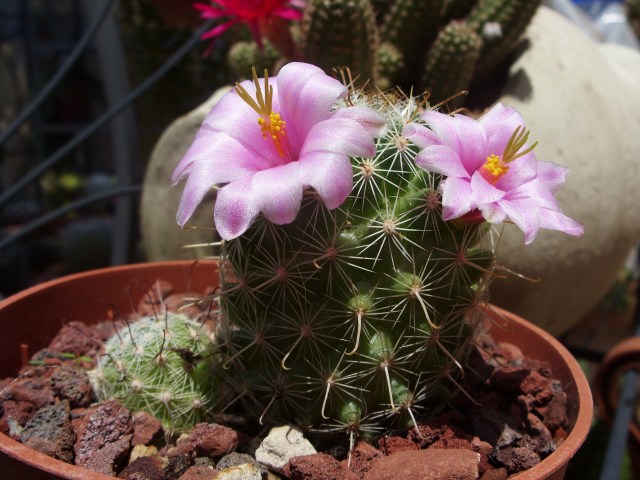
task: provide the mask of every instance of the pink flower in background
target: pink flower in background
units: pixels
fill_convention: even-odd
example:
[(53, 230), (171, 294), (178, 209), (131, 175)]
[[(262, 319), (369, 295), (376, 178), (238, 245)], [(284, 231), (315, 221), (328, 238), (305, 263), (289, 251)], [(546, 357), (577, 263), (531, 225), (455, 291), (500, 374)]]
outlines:
[(260, 212), (270, 221), (276, 224), (290, 223), (297, 217), (305, 187), (313, 187), (328, 209), (333, 209), (342, 204), (353, 188), (353, 176), (350, 156), (372, 157), (375, 153), (374, 137), (384, 125), (384, 117), (366, 107), (346, 107), (333, 110), (334, 102), (347, 94), (347, 88), (317, 67), (302, 63), (291, 63), (284, 66), (277, 77), (258, 79), (243, 82), (222, 97), (204, 121), (192, 145), (173, 173), (173, 182), (188, 176), (177, 216), (178, 223), (183, 226), (213, 185), (227, 184), (218, 189), (214, 214), (215, 224), (222, 238), (229, 240), (245, 232)]
[(441, 182), (443, 213), (444, 220), (454, 219), (478, 210), (488, 222), (499, 223), (508, 220), (516, 224), (525, 234), (525, 243), (531, 243), (540, 228), (557, 230), (576, 236), (583, 234), (583, 227), (562, 213), (553, 194), (564, 182), (567, 169), (551, 162), (539, 162), (532, 151), (536, 144), (527, 147), (528, 133), (524, 128), (524, 121), (515, 109), (498, 104), (477, 121), (462, 115), (451, 116), (431, 111), (421, 116), (430, 128), (414, 123), (407, 125), (402, 134), (422, 149), (415, 159), (416, 164), (427, 170), (447, 177)]
[(201, 36), (203, 40), (212, 39), (224, 33), (228, 28), (237, 23), (246, 23), (257, 44), (261, 46), (260, 21), (276, 17), (288, 20), (298, 20), (302, 18), (301, 8), (305, 6), (305, 0), (212, 0), (212, 4), (195, 3), (193, 7), (200, 11), (201, 18), (208, 19), (225, 19), (225, 22), (206, 32)]

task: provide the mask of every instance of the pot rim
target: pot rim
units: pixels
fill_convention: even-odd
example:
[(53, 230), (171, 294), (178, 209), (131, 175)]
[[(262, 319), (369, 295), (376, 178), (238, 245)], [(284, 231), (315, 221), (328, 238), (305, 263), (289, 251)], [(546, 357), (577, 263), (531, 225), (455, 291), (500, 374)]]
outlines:
[[(536, 336), (557, 351), (570, 371), (577, 391), (578, 410), (573, 427), (561, 445), (551, 454), (534, 467), (517, 475), (517, 479), (528, 480), (547, 478), (558, 473), (562, 474), (568, 462), (579, 449), (585, 440), (589, 431), (593, 414), (593, 400), (586, 376), (573, 356), (558, 340), (538, 326), (532, 324), (521, 317), (496, 306), (487, 304), (487, 314), (495, 320), (507, 320), (531, 331), (531, 335)], [(3, 455), (27, 464), (47, 473), (71, 480), (113, 480), (113, 477), (89, 470), (84, 467), (68, 464), (32, 449), (0, 433), (0, 462)], [(130, 264), (93, 270), (69, 275), (42, 283), (17, 293), (0, 302), (0, 309), (21, 301), (33, 294), (57, 285), (111, 273), (135, 270), (150, 270), (162, 267), (177, 268), (185, 268), (197, 263), (214, 264), (218, 262), (210, 261), (176, 260)]]

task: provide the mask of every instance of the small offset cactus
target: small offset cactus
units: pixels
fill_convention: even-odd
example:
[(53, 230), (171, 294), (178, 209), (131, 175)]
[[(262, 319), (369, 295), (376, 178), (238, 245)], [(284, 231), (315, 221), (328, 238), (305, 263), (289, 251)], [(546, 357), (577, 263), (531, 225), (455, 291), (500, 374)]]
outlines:
[(103, 355), (99, 358), (96, 368), (89, 373), (97, 397), (101, 400), (116, 399), (132, 411), (144, 410), (161, 420), (165, 432), (182, 432), (207, 419), (211, 412), (215, 410), (215, 392), (213, 380), (213, 367), (215, 360), (211, 335), (206, 326), (180, 313), (168, 313), (164, 315), (142, 317), (124, 326), (106, 342)]

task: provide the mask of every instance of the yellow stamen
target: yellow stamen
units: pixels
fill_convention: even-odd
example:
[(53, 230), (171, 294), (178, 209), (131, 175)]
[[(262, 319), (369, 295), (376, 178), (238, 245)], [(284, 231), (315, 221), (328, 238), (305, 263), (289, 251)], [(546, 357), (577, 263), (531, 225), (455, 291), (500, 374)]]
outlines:
[(514, 161), (514, 160), (523, 156), (530, 152), (537, 146), (538, 142), (535, 143), (521, 152), (518, 151), (527, 143), (530, 131), (524, 129), (524, 127), (518, 126), (512, 135), (505, 148), (502, 155), (502, 160), (505, 164)]
[(487, 179), (492, 183), (494, 183), (502, 177), (510, 168), (501, 160), (499, 156), (493, 154), (487, 157), (485, 164), (481, 168), (482, 172)]
[(513, 133), (504, 149), (501, 157), (492, 153), (486, 160), (480, 170), (484, 177), (493, 184), (497, 182), (500, 178), (508, 172), (509, 168), (507, 164), (525, 155), (533, 150), (537, 146), (538, 142), (536, 142), (522, 151), (519, 151), (527, 142), (530, 132), (519, 125)]
[(282, 118), (279, 113), (272, 111), (273, 87), (269, 85), (267, 69), (264, 72), (264, 94), (261, 87), (255, 68), (252, 68), (253, 81), (256, 88), (256, 99), (252, 98), (251, 96), (243, 86), (237, 83), (235, 89), (239, 96), (243, 100), (259, 115), (258, 122), (260, 126), (263, 137), (271, 140), (280, 156), (284, 158), (286, 146), (286, 123)]

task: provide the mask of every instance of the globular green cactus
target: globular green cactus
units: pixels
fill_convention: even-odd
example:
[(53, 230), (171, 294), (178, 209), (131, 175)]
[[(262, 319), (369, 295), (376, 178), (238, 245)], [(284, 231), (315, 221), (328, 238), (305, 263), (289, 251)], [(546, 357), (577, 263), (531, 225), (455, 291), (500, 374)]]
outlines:
[(479, 0), (478, 4), (474, 7), (467, 18), (468, 24), (473, 27), (483, 40), (483, 44), (475, 73), (476, 80), (486, 78), (507, 56), (515, 47), (540, 4), (542, 0)]
[(402, 136), (402, 129), (423, 107), (418, 99), (385, 95), (367, 96), (353, 91), (347, 101), (372, 106), (389, 117), (388, 131), (377, 141), (377, 155), (371, 159), (353, 158), (354, 185), (350, 197), (340, 208), (329, 211), (313, 192), (309, 191), (294, 223), (276, 226), (260, 217), (242, 236), (225, 243), (222, 259), (222, 317), (218, 340), (224, 347), (221, 362), (227, 373), (217, 380), (238, 393), (234, 407), (265, 424), (271, 422), (295, 422), (307, 430), (340, 431), (363, 436), (390, 428), (412, 425), (419, 414), (441, 408), (461, 377), (464, 354), (479, 311), (475, 306), (482, 300), (493, 259), (486, 228), (478, 225), (442, 221), (438, 177), (415, 166), (417, 147)]
[(436, 40), (430, 49), (424, 71), (423, 83), (430, 96), (431, 103), (452, 99), (447, 102), (450, 107), (456, 107), (462, 104), (464, 97), (460, 95), (454, 98), (453, 97), (468, 88), (471, 83), (476, 65), (482, 46), (482, 41), (478, 34), (465, 21), (452, 20), (439, 34)]
[(305, 60), (318, 66), (329, 73), (335, 68), (349, 67), (354, 77), (359, 77), (364, 82), (374, 79), (376, 70), (376, 53), (378, 45), (378, 35), (372, 6), (368, 0), (308, 0), (302, 24), (302, 44), (301, 49), (302, 55)]
[(213, 381), (213, 369), (215, 361), (212, 339), (206, 325), (177, 312), (164, 315), (143, 317), (125, 325), (105, 343), (104, 354), (99, 358), (96, 368), (89, 373), (97, 397), (101, 400), (116, 399), (132, 411), (145, 410), (160, 419), (166, 432), (182, 432), (207, 419), (209, 414), (213, 411), (216, 398)]

